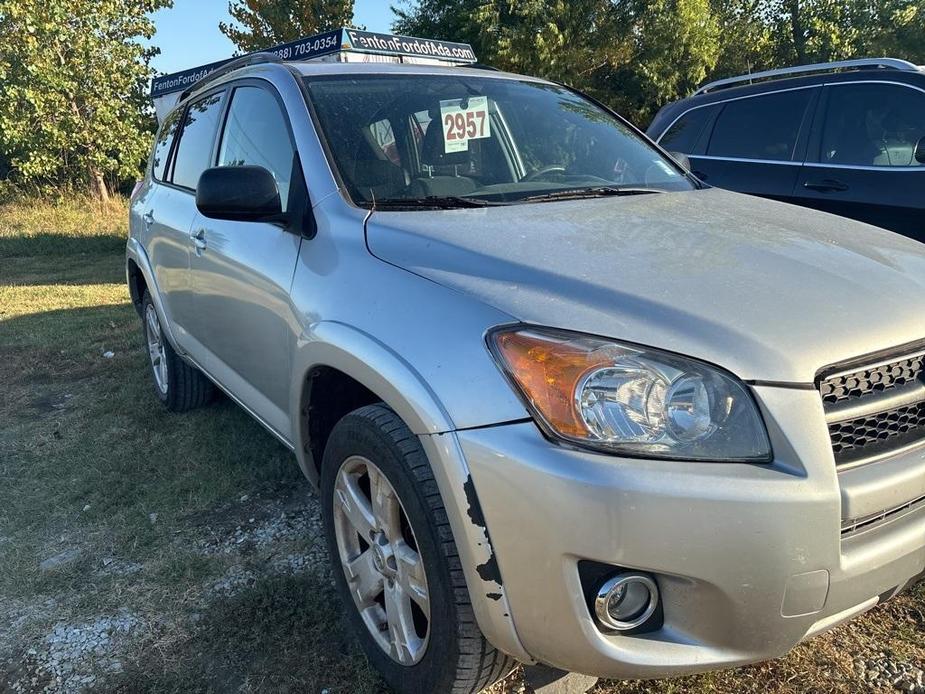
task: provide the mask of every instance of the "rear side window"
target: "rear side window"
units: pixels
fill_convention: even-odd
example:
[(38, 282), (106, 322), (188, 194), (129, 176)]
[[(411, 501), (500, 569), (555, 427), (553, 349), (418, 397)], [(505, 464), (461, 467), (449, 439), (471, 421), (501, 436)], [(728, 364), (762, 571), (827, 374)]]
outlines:
[(914, 157), (916, 145), (925, 135), (925, 94), (912, 88), (886, 84), (849, 84), (830, 87), (826, 118), (822, 139), (820, 162), (843, 165), (896, 167), (921, 166)]
[(715, 107), (701, 107), (689, 111), (679, 118), (669, 129), (658, 142), (666, 150), (688, 154), (693, 153), (707, 123), (715, 111)]
[(165, 121), (156, 139), (152, 159), (152, 174), (155, 179), (160, 181), (164, 179), (166, 168), (171, 147), (173, 143), (182, 110), (182, 109), (170, 114)]
[(214, 142), (218, 127), (224, 93), (219, 92), (191, 104), (187, 109), (179, 142), (174, 159), (173, 172), (173, 184), (194, 190), (203, 171), (211, 166), (211, 162)]
[(254, 165), (264, 167), (273, 175), (278, 185), (284, 210), (287, 205), (292, 175), (295, 150), (290, 137), (285, 117), (274, 95), (264, 88), (244, 86), (234, 90), (219, 153), (218, 166), (233, 166)]
[(708, 150), (710, 156), (779, 161), (788, 161), (792, 158), (806, 110), (813, 92), (810, 88), (730, 101), (725, 105), (716, 122)]

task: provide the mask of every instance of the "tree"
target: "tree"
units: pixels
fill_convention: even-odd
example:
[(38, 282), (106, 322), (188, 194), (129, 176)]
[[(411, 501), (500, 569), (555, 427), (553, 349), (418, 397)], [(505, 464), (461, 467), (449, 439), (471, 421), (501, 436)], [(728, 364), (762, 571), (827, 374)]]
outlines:
[(714, 79), (769, 69), (775, 66), (775, 43), (769, 13), (769, 3), (765, 0), (713, 0), (712, 9), (718, 28), (718, 43), (719, 53), (716, 64), (709, 78)]
[(623, 18), (617, 23), (621, 27), (620, 34), (629, 47), (625, 58), (607, 77), (607, 85), (615, 92), (613, 101), (623, 113), (641, 124), (647, 124), (659, 106), (688, 95), (699, 86), (712, 71), (719, 57), (719, 25), (708, 0), (628, 0), (618, 4)]
[(916, 0), (400, 0), (395, 28), (402, 33), (470, 42), (483, 62), (517, 72), (526, 72), (569, 83), (606, 102), (637, 122), (645, 122), (660, 105), (686, 95), (703, 81), (777, 67), (877, 55), (893, 55), (921, 64), (925, 61), (925, 4)]
[(240, 26), (220, 21), (220, 30), (233, 41), (240, 51), (247, 53), (267, 48), (273, 45), (338, 28), (352, 25), (354, 0), (232, 0), (229, 4), (229, 13)]
[(568, 83), (617, 108), (630, 118), (642, 123), (653, 114), (656, 105), (685, 94), (708, 74), (718, 58), (718, 27), (707, 0), (464, 0), (420, 0), (395, 8), (398, 19), (394, 28), (402, 33), (470, 42), (481, 60), (503, 69), (529, 73)]
[(151, 71), (147, 63), (157, 50), (143, 47), (138, 41), (138, 37), (152, 38), (155, 29), (148, 13), (171, 4), (172, 0), (0, 0), (0, 152), (18, 181), (56, 184), (71, 184), (87, 188), (99, 198), (108, 198), (110, 182), (136, 176), (148, 150), (151, 124), (146, 96)]
[(721, 25), (721, 54), (714, 76), (719, 77), (776, 67), (885, 55), (903, 58), (919, 63), (925, 60), (925, 9), (920, 0), (713, 0), (713, 7)]

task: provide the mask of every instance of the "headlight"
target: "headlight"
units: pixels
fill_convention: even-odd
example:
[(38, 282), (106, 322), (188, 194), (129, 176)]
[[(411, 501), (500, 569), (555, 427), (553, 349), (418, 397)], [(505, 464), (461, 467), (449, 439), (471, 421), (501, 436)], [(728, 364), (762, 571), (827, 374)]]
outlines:
[(671, 354), (577, 334), (545, 329), (518, 329), (493, 332), (488, 339), (493, 353), (528, 403), (535, 417), (548, 433), (574, 443), (606, 451), (639, 457), (693, 460), (770, 462), (771, 451), (766, 429), (754, 401), (744, 384), (731, 375), (704, 363)]

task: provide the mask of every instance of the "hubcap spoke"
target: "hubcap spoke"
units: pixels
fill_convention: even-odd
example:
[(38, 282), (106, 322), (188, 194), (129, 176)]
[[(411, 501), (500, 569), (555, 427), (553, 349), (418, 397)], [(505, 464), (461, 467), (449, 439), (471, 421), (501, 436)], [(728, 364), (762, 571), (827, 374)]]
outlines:
[(391, 644), (392, 656), (403, 664), (410, 664), (415, 662), (423, 645), (422, 640), (416, 635), (410, 604), (410, 599), (396, 582), (395, 583), (385, 588), (385, 607)]
[(376, 529), (376, 523), (370, 503), (357, 484), (357, 476), (341, 471), (335, 491), (341, 509), (352, 526), (365, 542), (369, 542)]
[(377, 525), (385, 534), (389, 541), (396, 541), (400, 536), (400, 509), (396, 494), (384, 476), (377, 470), (370, 468), (369, 474), (372, 504), (372, 511)]
[(429, 596), (422, 562), (419, 554), (403, 542), (396, 549), (395, 554), (397, 561), (398, 583), (402, 589), (421, 609), (425, 614), (429, 614)]

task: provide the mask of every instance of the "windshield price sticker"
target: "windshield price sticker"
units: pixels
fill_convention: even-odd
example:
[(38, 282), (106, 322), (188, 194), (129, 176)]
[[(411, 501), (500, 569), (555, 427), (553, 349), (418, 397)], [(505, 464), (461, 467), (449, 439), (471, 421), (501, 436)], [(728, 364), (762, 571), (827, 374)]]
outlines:
[(485, 95), (480, 97), (471, 97), (465, 100), (456, 100), (440, 101), (441, 117), (445, 148), (445, 153), (468, 151), (468, 144), (470, 140), (487, 138), (491, 136), (488, 103), (488, 99)]

